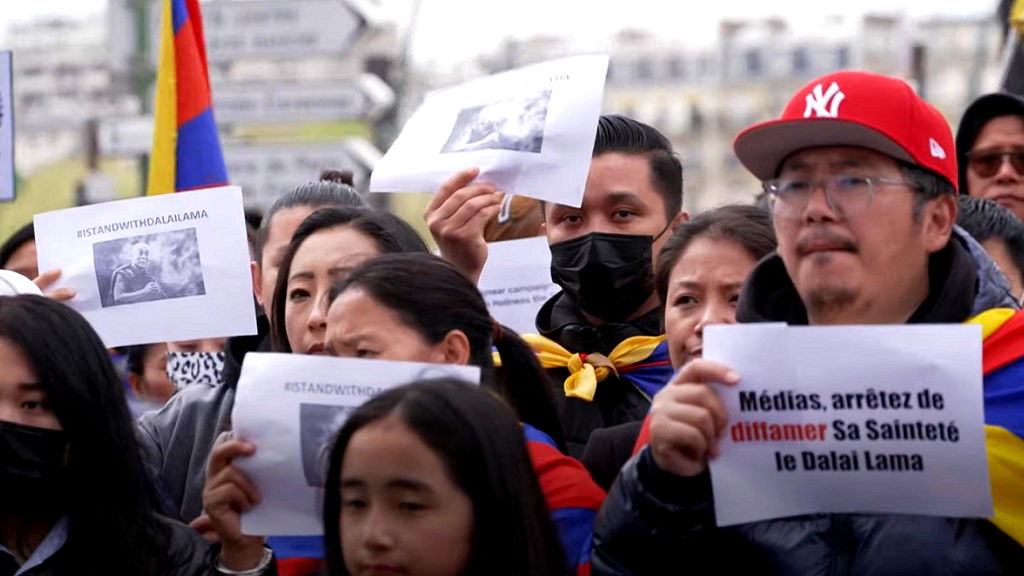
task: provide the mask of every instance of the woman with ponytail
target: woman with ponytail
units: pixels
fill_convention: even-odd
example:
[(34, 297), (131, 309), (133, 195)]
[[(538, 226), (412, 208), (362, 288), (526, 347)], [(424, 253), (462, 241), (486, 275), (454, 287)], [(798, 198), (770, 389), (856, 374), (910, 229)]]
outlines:
[[(327, 318), (326, 352), (337, 356), (474, 365), (481, 367), (481, 384), (510, 405), (522, 423), (530, 457), (560, 535), (571, 571), (588, 574), (593, 519), (605, 495), (578, 461), (564, 455), (564, 439), (551, 396), (551, 385), (530, 348), (515, 332), (494, 322), (478, 289), (461, 272), (440, 258), (419, 254), (387, 254), (366, 262), (333, 286)], [(493, 358), (495, 348), (502, 358), (502, 375), (496, 376)]]

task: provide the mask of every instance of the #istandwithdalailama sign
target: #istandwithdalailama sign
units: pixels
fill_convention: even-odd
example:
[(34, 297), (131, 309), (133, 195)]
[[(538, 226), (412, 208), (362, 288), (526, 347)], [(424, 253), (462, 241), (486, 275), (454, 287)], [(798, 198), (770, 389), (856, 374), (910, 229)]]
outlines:
[(34, 217), (38, 262), (41, 270), (61, 269), (62, 275), (53, 288), (70, 287), (77, 295), (67, 303), (89, 321), (108, 347), (156, 342), (256, 334), (256, 326), (241, 189), (234, 187), (217, 188), (109, 202), (39, 214)]
[(704, 358), (724, 364), (741, 375), (736, 386), (715, 385), (729, 417), (718, 457), (710, 461), (717, 525), (722, 526), (814, 513), (882, 513), (988, 518), (993, 512), (985, 445), (980, 326), (973, 325), (792, 327), (781, 324), (709, 326), (704, 337)]
[(480, 377), (479, 367), (289, 354), (252, 352), (246, 355), (241, 371), (232, 416), (235, 437), (253, 443), (258, 449), (252, 457), (236, 459), (235, 464), (246, 473), (261, 495), (261, 500), (242, 516), (242, 529), (245, 534), (280, 536), (314, 536), (323, 534), (321, 510), (330, 452), (335, 436), (352, 412), (377, 394), (417, 380), (446, 377), (478, 385)]

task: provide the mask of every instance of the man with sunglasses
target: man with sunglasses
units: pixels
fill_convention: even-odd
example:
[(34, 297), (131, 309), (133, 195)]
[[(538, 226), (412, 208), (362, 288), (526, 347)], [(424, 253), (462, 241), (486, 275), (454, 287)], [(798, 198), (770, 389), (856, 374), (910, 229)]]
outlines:
[(980, 97), (969, 106), (962, 117), (956, 136), (956, 146), (959, 165), (959, 182), (961, 192), (994, 201), (1008, 209), (1024, 221), (1024, 99), (1008, 93), (994, 93)]
[[(1013, 306), (1003, 287), (994, 287), (992, 274), (979, 273), (978, 259), (988, 259), (978, 250), (969, 249), (966, 234), (955, 230), (957, 166), (951, 131), (944, 118), (901, 80), (863, 72), (838, 72), (813, 81), (792, 96), (780, 119), (753, 125), (738, 136), (733, 147), (743, 165), (764, 182), (779, 248), (756, 266), (742, 290), (736, 316), (739, 322), (786, 322), (793, 325), (959, 323), (992, 304)], [(709, 383), (736, 384), (742, 377), (727, 366), (697, 358), (685, 366), (653, 400), (646, 446), (623, 469), (602, 508), (595, 530), (593, 574), (1004, 574), (1024, 566), (1024, 549), (1002, 524), (981, 520), (902, 515), (818, 514), (717, 528), (707, 462), (714, 457), (730, 416)]]

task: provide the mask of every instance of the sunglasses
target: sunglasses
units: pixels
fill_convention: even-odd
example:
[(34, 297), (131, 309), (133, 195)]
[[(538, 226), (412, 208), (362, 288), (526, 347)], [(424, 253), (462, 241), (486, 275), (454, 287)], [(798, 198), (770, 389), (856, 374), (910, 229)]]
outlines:
[(1020, 175), (1024, 175), (1024, 149), (1015, 149), (1011, 150), (988, 150), (972, 151), (967, 154), (969, 168), (978, 176), (984, 178), (988, 178), (997, 174), (1002, 165), (1004, 158), (1007, 158), (1015, 171)]

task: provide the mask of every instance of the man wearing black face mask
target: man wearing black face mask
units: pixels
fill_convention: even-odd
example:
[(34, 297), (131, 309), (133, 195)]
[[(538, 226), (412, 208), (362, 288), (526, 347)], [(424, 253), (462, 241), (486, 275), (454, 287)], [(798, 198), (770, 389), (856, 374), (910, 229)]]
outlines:
[[(563, 290), (542, 306), (536, 321), (542, 338), (526, 338), (542, 354), (542, 362), (560, 386), (555, 393), (571, 456), (579, 457), (594, 430), (643, 419), (650, 406), (650, 398), (671, 376), (671, 368), (663, 351), (661, 306), (653, 287), (653, 259), (675, 228), (689, 217), (682, 210), (682, 167), (668, 140), (653, 127), (622, 116), (601, 116), (581, 208), (549, 204), (544, 207), (544, 226), (552, 250), (552, 278)], [(437, 195), (424, 216), (445, 257), (476, 279), (487, 255), (480, 229), (499, 207), (500, 195), (490, 184), (473, 181), (478, 171), (470, 170), (454, 176)]]

